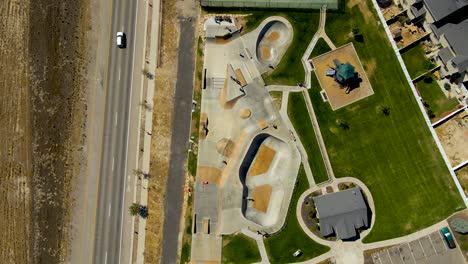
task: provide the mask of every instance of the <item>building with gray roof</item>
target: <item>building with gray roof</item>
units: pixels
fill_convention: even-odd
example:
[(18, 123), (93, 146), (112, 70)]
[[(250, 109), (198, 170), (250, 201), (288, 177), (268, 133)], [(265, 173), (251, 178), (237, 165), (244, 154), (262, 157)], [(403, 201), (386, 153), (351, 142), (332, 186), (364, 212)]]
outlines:
[(428, 10), (431, 14), (435, 21), (441, 20), (463, 7), (468, 5), (468, 0), (424, 0), (424, 2)]
[(359, 187), (355, 187), (350, 189), (334, 193), (313, 197), (318, 217), (320, 221), (320, 231), (324, 236), (328, 236), (335, 234), (341, 239), (345, 240), (354, 238), (358, 235), (356, 229), (369, 227), (370, 217), (370, 212)]
[(415, 23), (421, 23), (428, 32), (433, 32), (430, 36), (432, 42), (436, 44), (437, 50), (429, 55), (440, 67), (439, 71), (441, 79), (446, 79), (449, 83), (457, 84), (462, 90), (467, 91), (468, 81), (468, 38), (466, 37), (468, 34), (468, 0), (409, 0), (409, 8), (408, 17)]

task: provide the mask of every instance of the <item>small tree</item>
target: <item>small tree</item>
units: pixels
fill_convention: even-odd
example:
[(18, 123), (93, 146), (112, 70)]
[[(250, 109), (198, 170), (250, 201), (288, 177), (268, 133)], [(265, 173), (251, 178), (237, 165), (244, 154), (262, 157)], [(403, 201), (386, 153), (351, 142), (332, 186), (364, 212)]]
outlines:
[(430, 119), (435, 118), (435, 115), (431, 109), (429, 109), (427, 113), (428, 113), (429, 118), (432, 118)]
[(142, 74), (146, 76), (145, 77), (151, 80), (155, 77), (154, 76), (152, 73), (150, 73), (148, 69), (144, 68), (142, 71)]
[(139, 209), (139, 213), (140, 217), (144, 218), (145, 220), (148, 216), (148, 210), (147, 206), (140, 206)]
[(133, 203), (129, 208), (129, 212), (131, 216), (137, 216), (139, 214), (140, 210), (140, 205), (137, 203)]
[(390, 114), (390, 108), (388, 106), (384, 106), (382, 109), (382, 114), (383, 112), (384, 116), (389, 116)]
[(350, 126), (349, 128), (349, 124), (348, 122), (344, 120), (340, 120), (338, 124), (338, 126), (342, 128), (344, 130), (349, 130)]
[(359, 42), (363, 42), (363, 37), (360, 30), (358, 26), (354, 26), (356, 27), (353, 27), (352, 32), (355, 40)]

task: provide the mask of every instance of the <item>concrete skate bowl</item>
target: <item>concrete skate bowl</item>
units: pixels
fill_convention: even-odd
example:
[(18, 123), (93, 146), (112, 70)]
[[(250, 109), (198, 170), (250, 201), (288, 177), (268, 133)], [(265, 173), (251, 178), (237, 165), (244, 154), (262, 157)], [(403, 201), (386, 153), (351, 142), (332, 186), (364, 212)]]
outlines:
[(258, 61), (266, 66), (270, 66), (274, 67), (278, 65), (282, 57), (283, 56), (292, 40), (293, 32), (292, 27), (289, 22), (285, 19), (280, 17), (275, 18), (265, 23), (258, 36), (256, 44), (256, 53)]
[(253, 140), (248, 150), (240, 167), (239, 174), (240, 180), (243, 186), (242, 214), (247, 219), (264, 227), (270, 227), (279, 221), (280, 211), (285, 197), (285, 193), (281, 180), (282, 172), (277, 170), (279, 162), (284, 162), (290, 154), (288, 145), (280, 139), (267, 134), (259, 134)]

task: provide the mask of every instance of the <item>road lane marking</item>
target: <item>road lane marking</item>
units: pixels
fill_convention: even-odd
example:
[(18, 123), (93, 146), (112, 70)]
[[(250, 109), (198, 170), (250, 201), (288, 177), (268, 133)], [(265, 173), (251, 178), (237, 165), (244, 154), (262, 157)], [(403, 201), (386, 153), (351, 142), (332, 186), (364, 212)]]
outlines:
[(115, 115), (115, 120), (114, 125), (116, 126), (117, 125), (118, 113), (116, 110)]
[[(133, 80), (133, 75), (134, 74), (130, 74), (130, 93), (129, 106), (128, 110), (129, 112), (127, 123), (127, 136), (126, 141), (125, 154), (124, 173), (127, 173), (128, 149), (129, 149), (130, 121), (132, 105)], [(132, 73), (135, 69), (135, 53), (137, 30), (136, 30), (138, 23), (138, 9), (140, 1), (136, 1), (135, 16), (135, 22), (133, 30), (133, 41), (134, 39), (133, 47), (133, 51), (131, 71)], [(122, 250), (123, 226), (121, 223), (120, 228), (120, 233), (119, 240), (120, 240), (119, 247), (119, 251), (118, 264), (122, 263), (121, 262), (120, 254)], [(126, 205), (125, 204), (125, 192), (122, 196), (122, 206)], [(124, 215), (125, 210), (121, 210), (121, 220), (123, 223)], [(130, 247), (130, 256), (132, 256), (133, 250), (133, 244)], [(127, 181), (124, 180), (123, 190), (125, 190)], [(146, 40), (142, 42), (146, 45)], [(140, 87), (140, 94), (141, 92), (141, 85)], [(133, 225), (132, 231), (134, 227)]]
[(121, 78), (121, 70), (119, 67), (118, 77), (119, 81)]
[(105, 262), (103, 263), (107, 264), (107, 250), (105, 253)]
[(108, 217), (110, 217), (111, 211), (111, 204), (109, 204)]
[(113, 157), (112, 160), (112, 171), (114, 171), (114, 167), (115, 157)]

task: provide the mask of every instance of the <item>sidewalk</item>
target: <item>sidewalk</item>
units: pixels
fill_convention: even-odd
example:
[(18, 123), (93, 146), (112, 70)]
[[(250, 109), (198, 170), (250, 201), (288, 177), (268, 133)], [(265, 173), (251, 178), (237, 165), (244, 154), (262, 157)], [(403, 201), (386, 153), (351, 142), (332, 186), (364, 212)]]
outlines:
[[(160, 16), (160, 10), (161, 4), (160, 0), (150, 0), (148, 1), (142, 1), (146, 4), (146, 17), (145, 38), (145, 59), (142, 63), (141, 68), (148, 69), (149, 73), (153, 74), (158, 64), (159, 52)], [(151, 147), (152, 125), (152, 117), (153, 113), (152, 108), (148, 109), (140, 107), (139, 119), (137, 128), (139, 136), (138, 138), (137, 149), (143, 149), (137, 160), (137, 164), (136, 168), (145, 173), (149, 173)], [(136, 221), (134, 217), (133, 222), (131, 241), (132, 242), (132, 263), (144, 263), (146, 219), (140, 218)], [(135, 180), (134, 191), (134, 201), (146, 207), (148, 198), (148, 180), (138, 175), (140, 180)], [(154, 78), (143, 78), (141, 84), (143, 91), (141, 95), (140, 102), (147, 102), (152, 105), (155, 86)], [(147, 36), (146, 34), (149, 26), (151, 30)], [(152, 23), (147, 25), (149, 18)], [(143, 137), (143, 142), (142, 147), (140, 141)], [(148, 52), (147, 47), (149, 46), (149, 56), (147, 56)], [(135, 242), (134, 237), (138, 237)], [(136, 252), (133, 251), (136, 247)]]

